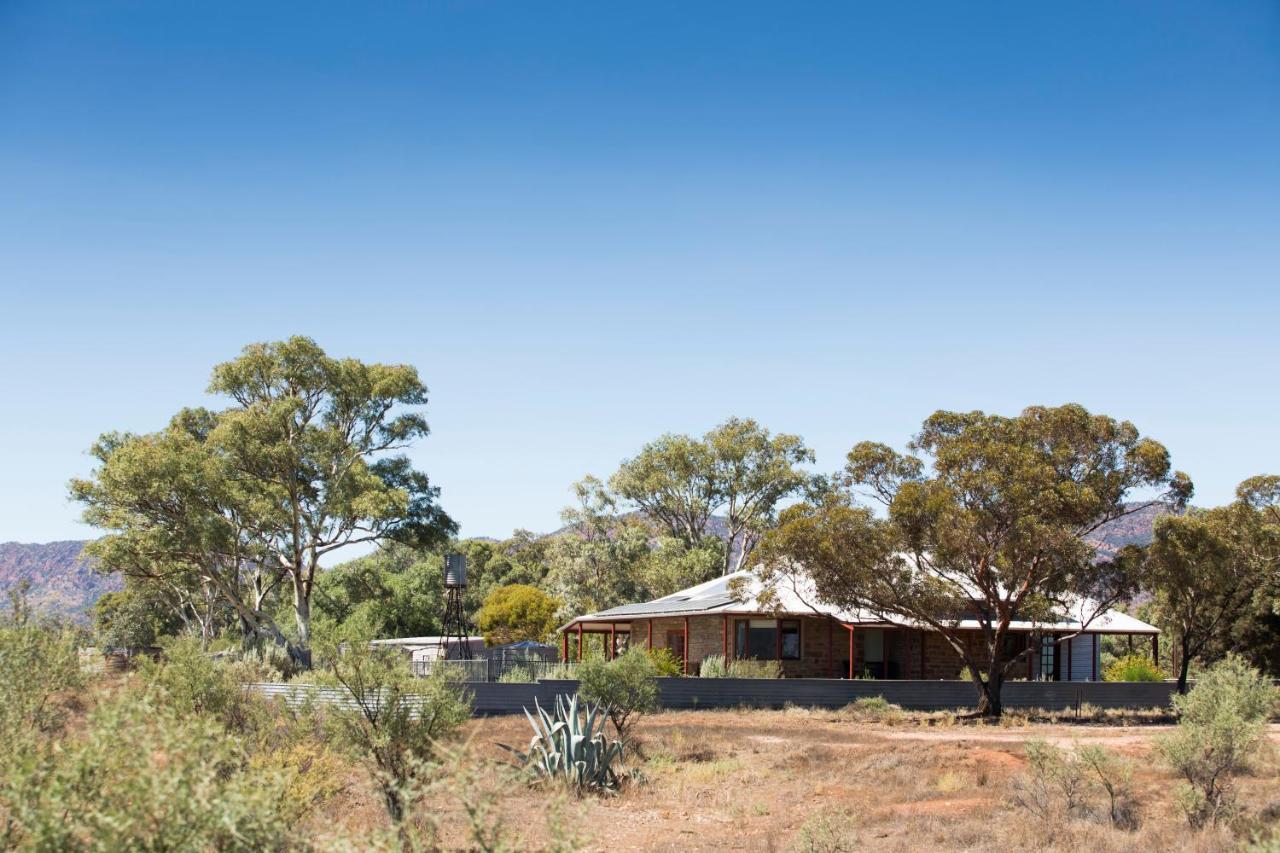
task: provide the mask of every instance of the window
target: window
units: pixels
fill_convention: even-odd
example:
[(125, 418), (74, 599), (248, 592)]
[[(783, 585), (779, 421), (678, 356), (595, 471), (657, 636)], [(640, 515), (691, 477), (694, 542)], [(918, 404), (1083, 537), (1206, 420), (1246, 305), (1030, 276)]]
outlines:
[(762, 660), (795, 660), (801, 657), (801, 628), (798, 620), (752, 619), (735, 620), (735, 658), (740, 659), (752, 658)]
[(1057, 646), (1055, 636), (1042, 636), (1040, 650), (1039, 680), (1045, 680), (1050, 681), (1055, 680), (1055, 655)]
[(798, 660), (801, 656), (801, 629), (799, 620), (781, 620), (779, 624), (781, 633), (781, 658), (785, 660)]
[(669, 631), (667, 634), (667, 647), (675, 656), (679, 660), (684, 660), (685, 654), (684, 635), (682, 631)]

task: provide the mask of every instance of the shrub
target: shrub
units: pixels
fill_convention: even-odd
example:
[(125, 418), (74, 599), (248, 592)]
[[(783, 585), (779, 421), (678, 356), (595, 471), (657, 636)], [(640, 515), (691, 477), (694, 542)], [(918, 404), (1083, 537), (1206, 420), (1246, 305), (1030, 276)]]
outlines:
[(664, 677), (678, 677), (683, 675), (683, 661), (669, 649), (665, 648), (649, 649), (648, 654), (654, 666), (656, 675)]
[(138, 671), (144, 683), (163, 694), (165, 704), (181, 715), (209, 715), (219, 720), (232, 731), (247, 732), (254, 723), (255, 698), (245, 690), (232, 666), (217, 660), (203, 651), (198, 640), (187, 636), (170, 642), (159, 659), (144, 658)]
[(776, 660), (734, 659), (727, 664), (727, 677), (734, 678), (758, 678), (775, 679), (784, 677), (781, 662)]
[(330, 655), (333, 678), (349, 693), (355, 707), (334, 709), (331, 719), (334, 733), (372, 765), (375, 778), (389, 816), (398, 824), (403, 818), (407, 807), (422, 789), (424, 777), (441, 743), (454, 736), (471, 711), (458, 686), (441, 673), (415, 680), (406, 661), (397, 651), (371, 648), (367, 642), (352, 642), (340, 653)]
[(810, 817), (800, 826), (793, 843), (793, 849), (801, 853), (852, 853), (865, 848), (853, 824), (854, 820), (851, 815), (831, 814), (818, 814)]
[(728, 670), (724, 656), (720, 655), (712, 655), (703, 659), (700, 666), (699, 676), (703, 678), (724, 678), (728, 676)]
[(1209, 823), (1216, 824), (1235, 815), (1236, 806), (1233, 776), (1247, 767), (1265, 732), (1265, 725), (1276, 704), (1276, 690), (1239, 656), (1230, 656), (1205, 672), (1190, 693), (1174, 698), (1174, 710), (1180, 716), (1176, 731), (1160, 740), (1157, 745), (1165, 760), (1185, 780), (1177, 796), (1191, 826), (1197, 828)]
[(250, 770), (240, 741), (209, 717), (185, 715), (165, 705), (157, 693), (123, 692), (100, 705), (88, 718), (86, 729), (55, 747), (28, 753), (0, 776), (0, 806), (8, 816), (7, 846), (35, 849), (159, 850), (166, 849), (217, 850), (282, 849), (288, 845), (289, 818), (283, 805), (283, 784), (278, 774)]
[[(1060, 817), (1104, 820), (1121, 829), (1135, 829), (1138, 825), (1137, 800), (1132, 787), (1132, 766), (1127, 761), (1097, 746), (1080, 747), (1070, 754), (1039, 739), (1027, 742), (1028, 772), (1014, 781), (1014, 801), (1051, 827)], [(1106, 807), (1099, 807), (1098, 799), (1105, 796)]]
[(636, 648), (609, 662), (590, 660), (583, 662), (578, 668), (579, 693), (586, 701), (597, 704), (604, 708), (619, 738), (625, 740), (629, 737), (631, 726), (640, 715), (655, 711), (658, 706), (657, 686), (654, 679), (657, 673), (650, 657), (643, 650)]
[(0, 621), (0, 739), (7, 741), (18, 736), (50, 731), (59, 727), (65, 719), (64, 699), (70, 699), (83, 685), (76, 639), (70, 631), (51, 625), (38, 624), (32, 618), (22, 590), (11, 594), (11, 612)]
[(1131, 654), (1117, 659), (1106, 667), (1104, 671), (1104, 680), (1111, 682), (1158, 682), (1164, 680), (1164, 675), (1154, 664), (1149, 657), (1139, 654)]
[(526, 668), (522, 666), (514, 666), (505, 671), (498, 679), (498, 683), (530, 683), (535, 680), (531, 672)]
[(874, 721), (892, 721), (902, 716), (902, 707), (889, 702), (882, 696), (871, 696), (869, 697), (860, 697), (845, 707), (846, 711), (856, 719)]

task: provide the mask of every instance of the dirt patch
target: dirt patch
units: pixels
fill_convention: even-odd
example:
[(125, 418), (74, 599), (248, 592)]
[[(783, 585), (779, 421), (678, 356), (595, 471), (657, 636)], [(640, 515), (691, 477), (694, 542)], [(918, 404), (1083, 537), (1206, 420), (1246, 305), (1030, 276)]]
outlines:
[[(1044, 849), (1110, 851), (1197, 849), (1206, 851), (1230, 849), (1218, 836), (1189, 834), (1171, 799), (1176, 780), (1149, 758), (1153, 739), (1169, 726), (1113, 727), (1100, 725), (922, 726), (851, 721), (827, 712), (702, 710), (663, 713), (642, 719), (637, 730), (643, 757), (631, 759), (646, 780), (615, 797), (565, 801), (554, 792), (509, 782), (498, 791), (495, 810), (509, 829), (508, 842), (520, 849), (543, 849), (556, 837), (572, 834), (574, 850), (762, 850), (861, 849), (890, 851)], [(1056, 827), (1049, 836), (1043, 823), (1011, 803), (1012, 781), (1026, 771), (1025, 744), (1039, 738), (1068, 747), (1080, 742), (1097, 743), (1136, 758), (1144, 824), (1137, 834), (1082, 821)], [(491, 717), (468, 723), (474, 749), (491, 761), (510, 761), (493, 743), (527, 744), (527, 722), (521, 717)], [(443, 797), (425, 804), (441, 821), (446, 849), (468, 848), (466, 814), (458, 798)], [(1272, 797), (1274, 771), (1240, 779), (1243, 799), (1259, 812)]]

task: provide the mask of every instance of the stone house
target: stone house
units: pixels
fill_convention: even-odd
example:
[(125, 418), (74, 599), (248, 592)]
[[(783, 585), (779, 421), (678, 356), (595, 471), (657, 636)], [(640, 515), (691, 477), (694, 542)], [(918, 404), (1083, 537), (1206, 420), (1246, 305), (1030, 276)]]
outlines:
[[(806, 576), (792, 576), (766, 590), (759, 579), (743, 570), (649, 602), (627, 605), (577, 617), (560, 629), (562, 660), (580, 660), (596, 644), (609, 659), (636, 643), (650, 649), (669, 648), (688, 674), (696, 676), (705, 658), (778, 660), (786, 678), (958, 679), (961, 675), (962, 659), (938, 631), (897, 618), (889, 620), (866, 613), (848, 612), (820, 602)], [(1013, 621), (1006, 644), (1006, 660), (1020, 654), (1026, 658), (1026, 673), (1019, 667), (1011, 677), (1055, 681), (1100, 681), (1100, 636), (1125, 635), (1131, 646), (1136, 638), (1147, 638), (1158, 660), (1158, 628), (1110, 609), (1087, 620), (1069, 615), (1054, 623)], [(983, 641), (977, 620), (961, 621), (958, 626), (976, 647)], [(1079, 614), (1096, 610), (1082, 600)]]

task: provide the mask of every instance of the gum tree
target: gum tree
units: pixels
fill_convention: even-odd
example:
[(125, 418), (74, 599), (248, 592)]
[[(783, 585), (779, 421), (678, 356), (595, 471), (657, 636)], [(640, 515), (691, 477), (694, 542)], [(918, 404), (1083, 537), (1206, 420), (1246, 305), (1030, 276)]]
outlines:
[[(420, 409), (428, 395), (414, 368), (331, 358), (309, 338), (295, 337), (285, 341), (247, 346), (238, 358), (215, 367), (208, 392), (231, 399), (223, 410), (183, 410), (164, 431), (147, 435), (106, 434), (92, 450), (99, 464), (89, 479), (72, 481), (72, 496), (85, 505), (85, 520), (111, 532), (90, 547), (104, 569), (144, 577), (184, 574), (212, 587), (236, 612), (246, 633), (283, 645), (299, 665), (310, 666), (312, 590), (321, 559), (349, 545), (395, 540), (430, 546), (453, 532), (455, 525), (436, 503), (438, 491), (400, 452), (429, 431)], [(289, 639), (268, 613), (267, 597), (282, 590), (291, 598), (296, 635)]]
[[(1171, 473), (1168, 451), (1156, 441), (1142, 437), (1132, 424), (1089, 412), (1077, 404), (1058, 407), (1031, 407), (1014, 417), (940, 411), (928, 418), (903, 455), (884, 445), (866, 442), (855, 445), (840, 476), (827, 494), (784, 511), (778, 529), (766, 535), (755, 562), (767, 580), (800, 566), (813, 577), (820, 598), (840, 606), (903, 619), (937, 631), (964, 662), (979, 693), (979, 714), (1000, 716), (1002, 683), (1025, 653), (1005, 655), (1010, 624), (1015, 620), (1049, 621), (1086, 600), (1093, 602), (1079, 617), (1085, 625), (1132, 590), (1137, 577), (1132, 550), (1115, 560), (1099, 561), (1085, 538), (1108, 521), (1137, 511), (1150, 503), (1125, 503), (1133, 489), (1157, 490), (1156, 500), (1182, 506), (1192, 493), (1186, 475)], [(975, 649), (965, 642), (962, 620), (975, 621), (982, 640)], [(881, 515), (859, 501), (864, 497), (884, 507)]]
[(713, 515), (723, 518), (727, 546), (722, 554), (722, 574), (743, 568), (761, 533), (773, 523), (779, 502), (808, 488), (814, 479), (798, 467), (815, 459), (799, 435), (773, 434), (752, 419), (731, 418), (699, 439), (681, 435), (666, 435), (644, 446), (636, 456), (624, 461), (610, 481), (610, 489), (691, 549), (699, 548), (710, 535)]

